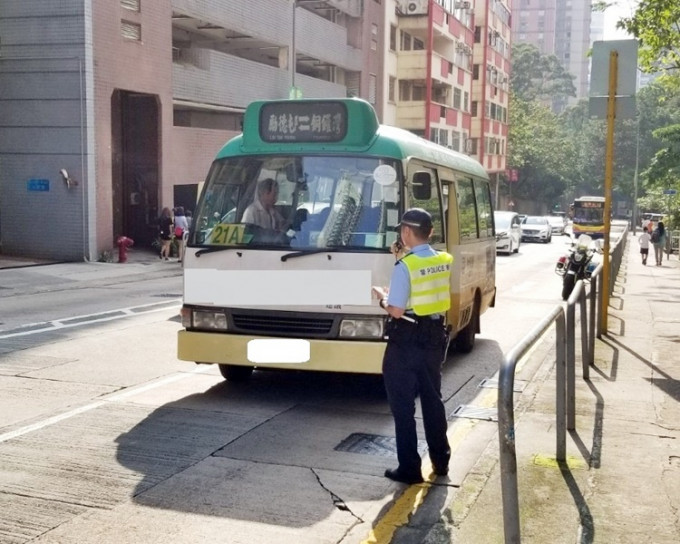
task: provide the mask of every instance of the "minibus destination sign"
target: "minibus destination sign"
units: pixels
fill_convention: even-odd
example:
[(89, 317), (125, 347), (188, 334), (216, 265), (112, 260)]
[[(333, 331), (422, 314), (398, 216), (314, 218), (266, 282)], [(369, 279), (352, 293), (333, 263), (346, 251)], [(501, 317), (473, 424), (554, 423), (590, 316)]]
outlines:
[(263, 141), (271, 143), (308, 143), (339, 142), (343, 140), (347, 133), (347, 108), (342, 102), (328, 101), (307, 101), (302, 102), (290, 101), (283, 101), (264, 104), (260, 111), (260, 136)]

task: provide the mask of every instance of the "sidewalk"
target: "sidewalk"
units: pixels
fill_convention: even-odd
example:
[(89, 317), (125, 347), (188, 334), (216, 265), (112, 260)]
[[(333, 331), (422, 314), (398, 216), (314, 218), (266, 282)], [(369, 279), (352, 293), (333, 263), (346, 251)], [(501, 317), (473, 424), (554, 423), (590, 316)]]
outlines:
[[(550, 351), (530, 386), (516, 396), (516, 441), (522, 542), (539, 544), (576, 543), (641, 543), (668, 544), (680, 542), (680, 318), (680, 264), (674, 255), (659, 266), (641, 264), (636, 237), (631, 237), (610, 303), (607, 335), (596, 341), (595, 364), (590, 370), (590, 382), (582, 380), (580, 352), (577, 348), (576, 377), (576, 429), (567, 436), (567, 465), (559, 467), (556, 460), (554, 348)], [(496, 435), (424, 541), (429, 544), (457, 543), (482, 544), (504, 542), (498, 439)]]
[[(59, 262), (10, 256), (0, 254), (0, 297), (31, 293), (36, 293), (57, 288), (62, 285), (73, 287), (74, 282), (87, 282), (93, 285), (103, 285), (113, 283), (135, 281), (140, 278), (178, 276), (182, 276), (182, 266), (175, 257), (167, 261), (161, 260), (157, 252), (146, 248), (130, 248), (127, 263), (111, 262)], [(117, 261), (117, 252), (113, 259)]]

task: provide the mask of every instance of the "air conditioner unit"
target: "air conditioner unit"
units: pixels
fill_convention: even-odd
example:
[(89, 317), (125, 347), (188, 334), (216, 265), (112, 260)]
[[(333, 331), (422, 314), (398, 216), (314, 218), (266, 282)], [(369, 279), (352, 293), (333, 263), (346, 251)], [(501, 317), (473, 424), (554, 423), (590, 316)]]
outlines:
[(428, 6), (429, 0), (399, 0), (398, 4), (400, 10), (403, 14), (410, 15), (423, 15), (428, 13)]
[(462, 9), (467, 10), (471, 9), (471, 2), (467, 1), (460, 1), (454, 3), (454, 8), (457, 9)]

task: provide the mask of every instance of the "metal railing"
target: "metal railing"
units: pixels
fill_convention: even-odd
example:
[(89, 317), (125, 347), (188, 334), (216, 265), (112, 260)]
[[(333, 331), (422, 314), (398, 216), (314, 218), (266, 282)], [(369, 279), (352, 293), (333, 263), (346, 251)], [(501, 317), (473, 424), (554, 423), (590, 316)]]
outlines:
[[(561, 304), (557, 305), (521, 340), (505, 355), (499, 373), (498, 406), (498, 421), (504, 532), (506, 544), (521, 543), (515, 435), (514, 400), (514, 378), (517, 364), (541, 338), (554, 323), (556, 328), (555, 340), (556, 390), (556, 458), (558, 462), (566, 462), (567, 430), (575, 430), (575, 418), (576, 304), (580, 309), (582, 374), (584, 380), (589, 380), (589, 366), (594, 364), (595, 333), (599, 339), (603, 332), (600, 328), (600, 320), (595, 317), (602, 307), (603, 292), (602, 263), (596, 267), (591, 276), (590, 287), (587, 294), (582, 280), (577, 281), (565, 307)], [(627, 226), (609, 254), (611, 274), (608, 289), (612, 294), (625, 249), (628, 232)]]

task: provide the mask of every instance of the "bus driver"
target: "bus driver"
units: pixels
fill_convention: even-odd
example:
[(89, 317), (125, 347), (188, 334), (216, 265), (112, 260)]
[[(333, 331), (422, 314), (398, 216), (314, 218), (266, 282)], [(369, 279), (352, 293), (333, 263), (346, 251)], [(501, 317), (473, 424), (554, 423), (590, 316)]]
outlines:
[(265, 178), (258, 182), (255, 199), (245, 210), (241, 221), (242, 223), (253, 224), (264, 229), (279, 231), (285, 230), (285, 220), (281, 214), (276, 210), (275, 205), (278, 198), (278, 192), (279, 190), (277, 182), (271, 178)]

